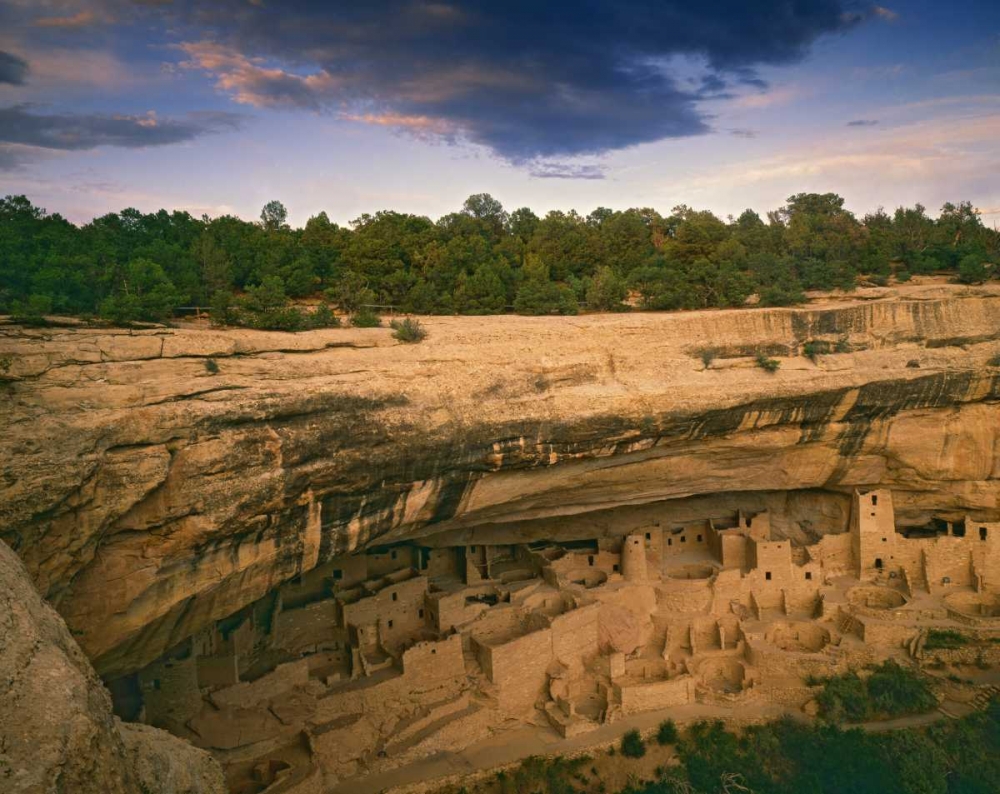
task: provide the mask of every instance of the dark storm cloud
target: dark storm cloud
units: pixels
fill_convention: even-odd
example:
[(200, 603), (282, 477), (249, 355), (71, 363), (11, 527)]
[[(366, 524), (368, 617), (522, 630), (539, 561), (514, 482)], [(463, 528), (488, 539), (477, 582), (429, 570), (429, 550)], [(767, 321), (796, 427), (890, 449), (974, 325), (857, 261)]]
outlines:
[(87, 150), (105, 146), (136, 148), (174, 144), (192, 140), (206, 134), (237, 128), (241, 122), (241, 116), (227, 113), (211, 113), (189, 114), (181, 119), (160, 119), (152, 114), (139, 116), (51, 113), (38, 113), (30, 105), (21, 104), (0, 108), (0, 167), (9, 169), (29, 159), (34, 149), (72, 151)]
[(28, 65), (26, 61), (19, 57), (7, 52), (0, 50), (0, 84), (23, 85), (26, 79), (28, 71)]
[(864, 127), (875, 126), (879, 124), (879, 120), (867, 119), (858, 119), (847, 122), (846, 126), (851, 127)]
[[(658, 0), (596, 0), (586, 3), (469, 0), (461, 2), (321, 2), (315, 0), (257, 3), (229, 0), (206, 4), (181, 0), (160, 9), (182, 33), (189, 66), (212, 72), (219, 87), (241, 102), (255, 105), (332, 109), (350, 118), (474, 141), (515, 162), (606, 151), (655, 140), (705, 133), (709, 126), (697, 103), (703, 98), (724, 96), (734, 85), (765, 87), (756, 68), (798, 62), (820, 36), (846, 31), (865, 19), (881, 16), (873, 7), (864, 12), (840, 0), (669, 2)], [(671, 61), (680, 55), (705, 66), (699, 88), (689, 89), (672, 71)]]

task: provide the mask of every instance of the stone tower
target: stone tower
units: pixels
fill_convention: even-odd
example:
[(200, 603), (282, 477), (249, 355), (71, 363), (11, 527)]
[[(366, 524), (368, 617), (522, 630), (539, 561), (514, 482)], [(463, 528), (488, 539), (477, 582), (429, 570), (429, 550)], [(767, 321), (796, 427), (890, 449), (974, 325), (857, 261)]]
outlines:
[(623, 576), (626, 581), (643, 582), (647, 581), (647, 564), (644, 537), (641, 532), (624, 537), (621, 555), (621, 568)]

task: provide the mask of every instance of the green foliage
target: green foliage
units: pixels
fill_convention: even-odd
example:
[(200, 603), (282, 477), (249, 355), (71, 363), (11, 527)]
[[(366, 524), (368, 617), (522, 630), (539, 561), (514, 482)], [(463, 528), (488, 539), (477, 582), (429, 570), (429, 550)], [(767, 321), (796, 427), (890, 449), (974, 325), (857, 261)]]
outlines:
[(830, 344), (822, 340), (809, 340), (803, 345), (802, 354), (814, 362), (816, 362), (819, 356), (830, 352), (831, 348)]
[(204, 365), (206, 370), (210, 375), (214, 375), (219, 373), (220, 369), (217, 363), (214, 359), (209, 358), (205, 360)]
[(1000, 367), (1000, 354), (998, 354), (993, 356), (987, 361), (987, 365), (993, 367)]
[(620, 311), (626, 308), (623, 304), (628, 292), (625, 280), (609, 267), (605, 266), (597, 270), (592, 279), (586, 293), (588, 308), (595, 311)]
[(631, 758), (640, 758), (644, 756), (646, 752), (645, 742), (638, 730), (633, 729), (626, 732), (623, 736), (621, 742), (621, 751), (624, 756)]
[(965, 635), (957, 631), (949, 629), (929, 629), (927, 637), (924, 646), (925, 650), (950, 649), (955, 649), (963, 646), (969, 644), (969, 638)]
[(780, 361), (769, 357), (764, 352), (758, 352), (755, 357), (755, 361), (757, 366), (769, 373), (775, 373), (780, 367)]
[(365, 305), (380, 304), (419, 314), (495, 314), (514, 309), (523, 314), (574, 314), (581, 300), (597, 311), (619, 310), (631, 289), (644, 310), (675, 310), (741, 306), (755, 292), (764, 306), (788, 306), (804, 302), (806, 289), (851, 289), (861, 275), (878, 284), (895, 270), (899, 282), (912, 273), (950, 272), (968, 284), (989, 278), (1000, 260), (1000, 233), (984, 226), (971, 203), (945, 204), (936, 220), (920, 206), (854, 217), (836, 194), (797, 194), (765, 218), (749, 210), (729, 222), (709, 212), (679, 205), (666, 216), (647, 208), (616, 211), (599, 207), (588, 215), (554, 210), (541, 218), (525, 207), (508, 213), (492, 195), (470, 195), (460, 210), (436, 220), (387, 210), (364, 215), (341, 228), (321, 212), (299, 229), (289, 226), (287, 209), (277, 200), (266, 204), (257, 223), (230, 216), (197, 219), (184, 212), (121, 210), (78, 227), (33, 205), (24, 195), (0, 198), (0, 311), (37, 324), (44, 316), (100, 314), (116, 323), (167, 320), (179, 304), (212, 305), (213, 323), (292, 330), (326, 324), (329, 317), (310, 318), (308, 312), (272, 300), (278, 282), (285, 299), (321, 295), (342, 313), (353, 314)]
[(559, 314), (566, 315), (574, 315), (578, 313), (578, 304), (575, 296), (570, 287), (535, 277), (529, 277), (518, 289), (514, 302), (514, 309), (518, 314), (533, 315)]
[(898, 270), (895, 275), (897, 282), (902, 283), (908, 282), (913, 278), (910, 272), (906, 270)]
[(700, 359), (705, 367), (708, 368), (716, 358), (718, 354), (717, 349), (706, 347), (699, 350), (698, 353)]
[(965, 284), (978, 284), (984, 282), (989, 276), (989, 272), (983, 261), (982, 255), (978, 254), (970, 254), (962, 258), (958, 266), (958, 282)]
[(859, 722), (882, 717), (892, 717), (928, 711), (936, 706), (937, 702), (925, 678), (913, 669), (901, 666), (891, 659), (874, 669), (868, 679), (862, 680), (854, 671), (827, 679), (824, 689), (817, 697), (820, 713), (823, 718), (833, 722)]
[(819, 708), (819, 715), (832, 722), (861, 722), (869, 716), (868, 694), (864, 682), (854, 671), (828, 679), (823, 690), (816, 698)]
[(667, 719), (658, 725), (657, 737), (657, 742), (661, 745), (666, 745), (675, 743), (679, 737), (679, 733), (676, 725), (672, 719)]
[(101, 304), (99, 312), (102, 317), (118, 325), (127, 325), (137, 321), (162, 322), (171, 316), (175, 307), (180, 304), (182, 298), (160, 265), (148, 259), (134, 259), (115, 277), (113, 291)]
[(530, 792), (537, 794), (578, 794), (577, 784), (583, 777), (581, 770), (590, 759), (585, 756), (569, 759), (559, 756), (548, 758), (533, 756), (526, 758), (517, 768), (509, 771), (497, 773), (495, 780), (497, 794), (526, 794)]
[(427, 336), (427, 332), (418, 320), (411, 318), (406, 318), (402, 320), (391, 320), (390, 327), (394, 330), (393, 337), (398, 340), (405, 343), (416, 343), (421, 341)]
[(354, 327), (365, 328), (381, 327), (381, 318), (374, 310), (368, 307), (362, 307), (354, 313), (351, 318), (351, 323)]
[(14, 379), (9, 374), (13, 364), (13, 360), (9, 357), (0, 357), (0, 384), (11, 383)]

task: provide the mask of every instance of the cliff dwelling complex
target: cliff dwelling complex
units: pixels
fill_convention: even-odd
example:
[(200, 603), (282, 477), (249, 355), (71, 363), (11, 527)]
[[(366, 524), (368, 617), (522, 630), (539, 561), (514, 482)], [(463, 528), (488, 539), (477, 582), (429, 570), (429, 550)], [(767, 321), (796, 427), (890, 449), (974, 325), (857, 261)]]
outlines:
[[(17, 771), (20, 793), (55, 790), (45, 779), (96, 780), (107, 794), (132, 794), (149, 778), (215, 780), (173, 790), (183, 794), (374, 794), (419, 784), (426, 793), (458, 768), (495, 776), (497, 752), (512, 764), (527, 756), (608, 747), (636, 725), (648, 731), (669, 717), (686, 730), (699, 719), (722, 719), (735, 729), (789, 714), (811, 726), (822, 719), (823, 680), (893, 661), (932, 687), (937, 703), (921, 720), (981, 715), (1000, 682), (1000, 513), (996, 487), (1000, 444), (1000, 289), (934, 284), (869, 289), (804, 308), (540, 317), (428, 317), (425, 341), (401, 345), (387, 328), (320, 329), (295, 334), (196, 327), (131, 329), (0, 327), (0, 357), (10, 357), (0, 438), (0, 679), (16, 682), (0, 695), (0, 767)], [(757, 365), (760, 350), (782, 363), (776, 372)], [(939, 638), (961, 635), (962, 647), (942, 648)]]
[(1000, 637), (1000, 522), (933, 520), (924, 527), (897, 527), (891, 490), (854, 491), (846, 529), (819, 527), (821, 538), (808, 545), (773, 536), (769, 511), (681, 522), (651, 519), (635, 523), (609, 514), (606, 533), (574, 541), (432, 546), (403, 543), (340, 556), (282, 585), (274, 593), (203, 630), (134, 674), (110, 682), (121, 716), (164, 727), (221, 758), (234, 793), (319, 792), (339, 781), (385, 769), (525, 723), (545, 724), (562, 737), (578, 736), (636, 713), (701, 703), (739, 710), (765, 702), (807, 709), (814, 693), (808, 681), (898, 656), (920, 659), (929, 628)]

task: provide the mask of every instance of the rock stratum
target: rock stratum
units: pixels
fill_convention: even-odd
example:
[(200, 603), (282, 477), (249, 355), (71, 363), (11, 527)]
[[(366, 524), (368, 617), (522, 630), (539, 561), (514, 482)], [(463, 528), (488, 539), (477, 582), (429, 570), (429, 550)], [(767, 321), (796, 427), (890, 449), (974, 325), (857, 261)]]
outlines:
[(122, 723), (113, 716), (110, 696), (60, 618), (35, 590), (22, 564), (6, 545), (0, 542), (0, 789), (8, 794), (33, 794), (101, 792), (108, 794), (223, 794), (226, 790), (221, 769), (212, 756), (157, 728)]
[[(1000, 352), (1000, 289), (939, 287), (863, 291), (849, 300), (800, 308), (542, 318), (502, 317), (426, 319), (429, 338), (417, 345), (398, 344), (387, 329), (335, 329), (295, 334), (197, 328), (118, 330), (0, 326), (0, 357), (12, 360), (0, 402), (0, 537), (16, 550), (40, 591), (57, 608), (99, 673), (108, 679), (135, 671), (205, 626), (260, 598), (284, 581), (349, 550), (420, 537), (423, 544), (464, 543), (473, 538), (592, 537), (615, 529), (611, 513), (656, 504), (671, 515), (708, 515), (742, 505), (781, 505), (777, 534), (807, 540), (817, 514), (846, 527), (850, 493), (858, 486), (892, 488), (899, 521), (919, 523), (934, 514), (1000, 518), (1000, 369), (989, 364)], [(757, 352), (782, 362), (773, 374), (756, 365)], [(831, 351), (812, 360), (804, 354), (811, 341)]]

